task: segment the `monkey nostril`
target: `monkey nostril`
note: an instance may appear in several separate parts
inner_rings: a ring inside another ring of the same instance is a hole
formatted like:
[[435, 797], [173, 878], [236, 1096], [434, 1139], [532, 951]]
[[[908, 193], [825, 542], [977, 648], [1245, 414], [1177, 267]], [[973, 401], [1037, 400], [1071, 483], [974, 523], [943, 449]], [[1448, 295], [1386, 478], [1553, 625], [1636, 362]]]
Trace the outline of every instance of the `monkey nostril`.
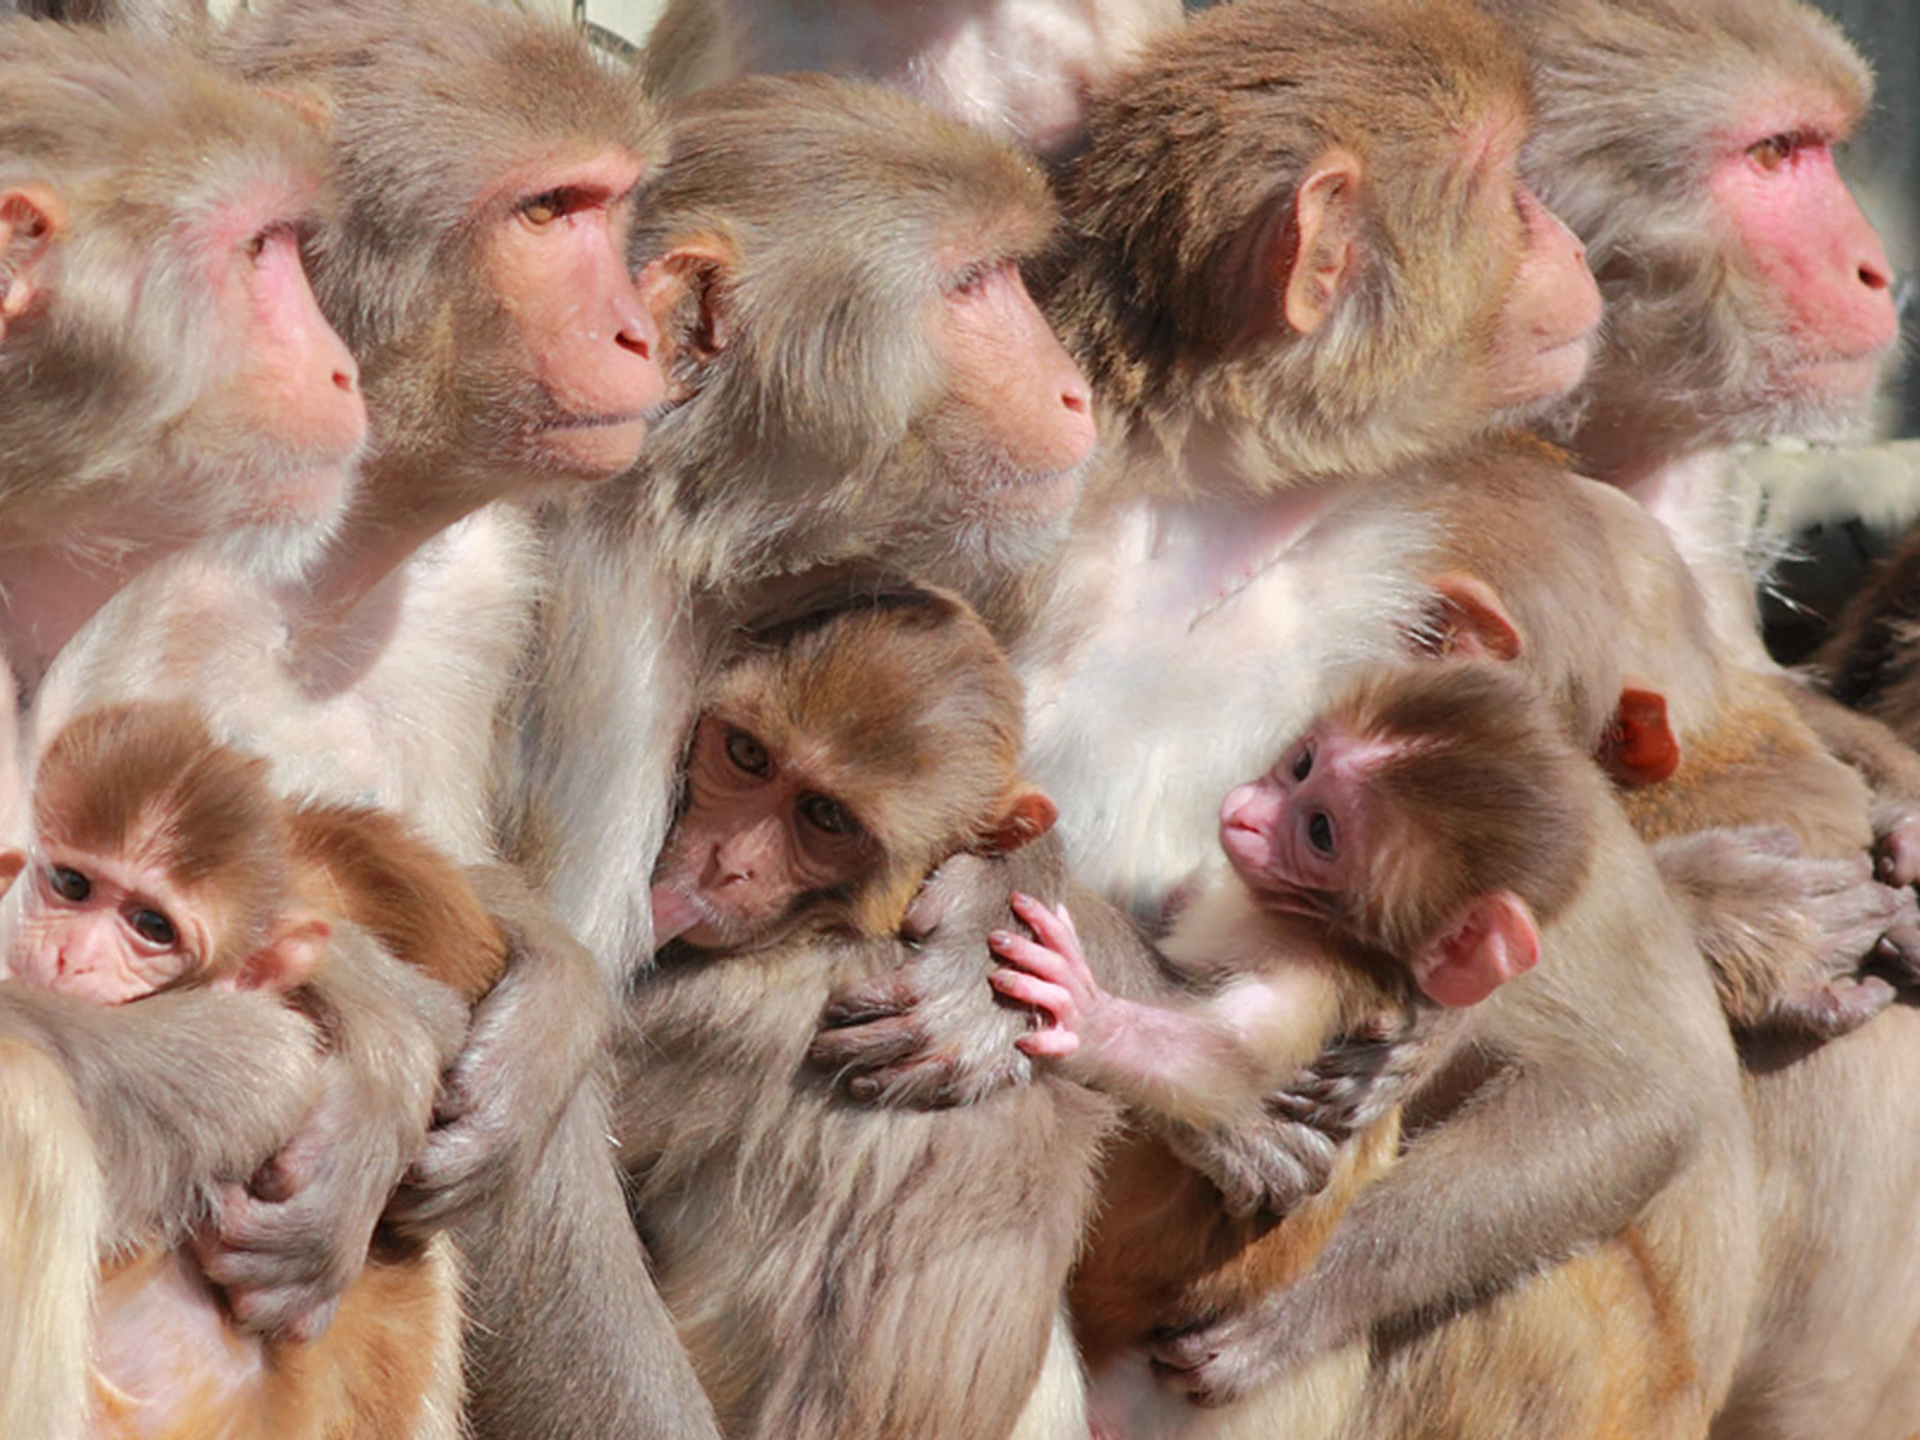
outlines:
[[645, 334], [623, 328], [616, 332], [616, 343], [622, 348], [642, 359], [652, 359], [653, 341]]
[[1890, 288], [1892, 278], [1885, 268], [1869, 263], [1863, 263], [1858, 268], [1858, 277], [1861, 283], [1871, 290], [1884, 290]]
[[357, 391], [357, 377], [354, 371], [346, 370], [336, 370], [332, 376], [332, 382], [337, 389], [346, 394], [351, 395]]

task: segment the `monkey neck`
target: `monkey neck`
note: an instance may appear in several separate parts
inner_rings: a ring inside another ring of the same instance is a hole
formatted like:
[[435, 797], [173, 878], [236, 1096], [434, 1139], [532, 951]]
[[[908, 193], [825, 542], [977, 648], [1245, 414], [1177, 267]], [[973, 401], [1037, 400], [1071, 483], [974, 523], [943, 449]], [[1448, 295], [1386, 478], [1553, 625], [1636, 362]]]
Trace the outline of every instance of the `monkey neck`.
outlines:
[[364, 469], [362, 482], [346, 517], [306, 587], [310, 602], [309, 625], [326, 628], [341, 623], [428, 541], [489, 503], [498, 492], [451, 476], [447, 467], [407, 457], [374, 460]]
[[92, 540], [83, 535], [54, 543], [34, 544], [0, 551], [0, 643], [20, 696], [32, 695], [54, 657], [97, 611], [140, 572], [186, 546], [185, 540], [165, 539], [130, 545], [114, 540]]

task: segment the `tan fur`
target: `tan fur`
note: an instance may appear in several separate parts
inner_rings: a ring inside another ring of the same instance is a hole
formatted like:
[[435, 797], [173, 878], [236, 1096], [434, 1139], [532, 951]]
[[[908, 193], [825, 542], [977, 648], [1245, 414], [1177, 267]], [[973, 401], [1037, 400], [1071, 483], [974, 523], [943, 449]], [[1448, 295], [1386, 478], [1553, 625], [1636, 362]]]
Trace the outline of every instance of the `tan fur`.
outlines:
[[[832, 989], [899, 963], [890, 934], [852, 944], [861, 923], [832, 925], [832, 900], [816, 905], [821, 924], [721, 952], [669, 947], [629, 1002], [635, 1026], [623, 1085], [621, 1145], [639, 1180], [635, 1205], [670, 1310], [727, 1435], [782, 1440], [1008, 1440], [1035, 1405], [1071, 1422], [1078, 1377], [1056, 1331], [1056, 1305], [1091, 1196], [1092, 1167], [1110, 1107], [1062, 1079], [940, 1113], [863, 1112], [840, 1101], [804, 1061], [819, 1013]], [[803, 756], [806, 782], [847, 805], [881, 846], [871, 861], [890, 892], [909, 898], [943, 860], [978, 845], [1017, 782], [1018, 693], [1002, 653], [958, 597], [874, 577], [744, 630], [744, 656], [716, 680], [716, 702], [788, 764]], [[965, 897], [965, 908], [991, 917], [1012, 883], [991, 861]], [[1056, 891], [1063, 879], [1055, 856], [1040, 860], [1040, 879]]]
[[61, 1064], [14, 1037], [0, 1037], [0, 1207], [8, 1217], [0, 1250], [0, 1433], [58, 1440], [79, 1440], [86, 1400], [88, 1323], [96, 1270], [96, 1247], [107, 1223], [102, 1178], [87, 1128]]
[[[1470, 1166], [1477, 1113], [1503, 1089], [1511, 1099], [1567, 1059], [1563, 999], [1626, 965], [1645, 989], [1683, 938], [1678, 916], [1597, 778], [1559, 734], [1560, 720], [1503, 676], [1472, 667], [1434, 674], [1419, 670], [1365, 684], [1338, 706], [1369, 730], [1416, 741], [1463, 732], [1509, 753], [1560, 806], [1516, 827], [1518, 840], [1575, 816], [1598, 837], [1592, 867], [1541, 907], [1541, 968], [1458, 1016], [1455, 1032], [1427, 1062], [1408, 1106], [1415, 1128], [1403, 1147], [1400, 1108], [1348, 1143], [1327, 1188], [1290, 1214], [1237, 1221], [1220, 1211], [1218, 1194], [1150, 1135], [1134, 1136], [1111, 1162], [1103, 1209], [1073, 1287], [1075, 1313], [1094, 1380], [1096, 1415], [1133, 1409], [1142, 1434], [1476, 1437], [1495, 1434], [1700, 1436], [1732, 1370], [1753, 1240], [1745, 1137], [1689, 1136], [1635, 1213], [1570, 1248], [1553, 1247], [1498, 1279], [1421, 1300], [1410, 1290], [1357, 1335], [1340, 1332], [1282, 1376], [1259, 1383], [1219, 1423], [1189, 1430], [1124, 1393], [1127, 1353], [1150, 1344], [1154, 1329], [1238, 1314], [1296, 1286], [1304, 1298], [1338, 1282], [1322, 1265], [1395, 1189], [1397, 1168], [1429, 1161], [1429, 1146], [1461, 1143], [1446, 1165]], [[1312, 966], [1341, 999], [1329, 1022], [1300, 1006], [1298, 1048], [1309, 1055], [1362, 1015], [1408, 1005], [1405, 985], [1383, 990], [1377, 969], [1318, 921], [1254, 912], [1239, 880], [1217, 882], [1242, 892], [1242, 925], [1225, 933], [1238, 966]], [[1731, 1061], [1701, 975], [1682, 969], [1658, 986], [1689, 1013], [1688, 1030], [1720, 1053], [1700, 1077], [1717, 1123], [1739, 1129]], [[1211, 898], [1203, 894], [1166, 943], [1176, 971], [1224, 964]], [[1378, 1239], [1376, 1285], [1398, 1291], [1410, 1260], [1395, 1240]], [[1469, 699], [1508, 707], [1534, 746], [1487, 737], [1484, 710]], [[1736, 1268], [1730, 1277], [1692, 1248], [1725, 1224]], [[1650, 934], [1622, 949], [1621, 898]], [[1361, 1370], [1339, 1358], [1343, 1344], [1373, 1350]], [[1558, 1123], [1549, 1109], [1527, 1107], [1542, 1132]], [[1486, 1068], [1495, 1055], [1520, 1068], [1503, 1076]], [[1459, 1177], [1428, 1169], [1429, 1183], [1453, 1185]], [[1428, 803], [1471, 809], [1470, 795]], [[1409, 822], [1434, 829], [1432, 813]]]

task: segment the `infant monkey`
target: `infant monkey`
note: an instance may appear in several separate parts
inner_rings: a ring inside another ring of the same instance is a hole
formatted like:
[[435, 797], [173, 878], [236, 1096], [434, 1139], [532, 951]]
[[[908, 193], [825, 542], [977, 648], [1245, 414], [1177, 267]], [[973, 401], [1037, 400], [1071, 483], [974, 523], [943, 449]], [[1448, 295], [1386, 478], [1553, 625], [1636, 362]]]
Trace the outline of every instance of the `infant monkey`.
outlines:
[[764, 949], [808, 929], [872, 937], [898, 932], [927, 873], [953, 853], [1004, 854], [1047, 832], [1057, 815], [1049, 798], [1017, 777], [1021, 705], [1018, 686], [988, 630], [957, 596], [900, 582], [880, 580], [749, 632], [744, 653], [720, 674], [694, 726], [680, 811], [656, 869], [652, 893], [655, 944], [725, 952]]
[[[47, 747], [34, 776], [34, 870], [5, 957], [14, 978], [112, 1006], [190, 985], [248, 988], [291, 997], [323, 961], [339, 925], [351, 922], [470, 1002], [489, 989], [507, 964], [507, 943], [456, 866], [384, 811], [285, 802], [270, 790], [266, 761], [218, 744], [188, 704], [147, 702], [90, 711], [66, 725]], [[378, 1252], [345, 1293], [332, 1327], [310, 1344], [260, 1342], [237, 1331], [191, 1255], [158, 1243], [105, 1273], [96, 1310], [97, 1399], [92, 1433], [315, 1440], [334, 1435], [414, 1434], [429, 1412], [450, 1424], [459, 1378], [434, 1366], [460, 1321], [454, 1279], [438, 1243], [422, 1252]]]
[[1472, 1006], [1535, 964], [1540, 930], [1577, 893], [1589, 862], [1590, 826], [1569, 768], [1587, 764], [1513, 680], [1471, 663], [1412, 667], [1370, 677], [1325, 712], [1268, 773], [1234, 789], [1221, 805], [1220, 844], [1237, 880], [1217, 876], [1180, 917], [1164, 948], [1174, 968], [1198, 993], [1186, 1006], [1140, 1003], [1104, 992], [1082, 958], [1069, 914], [1016, 894], [1013, 908], [1038, 939], [997, 931], [990, 943], [1005, 965], [989, 977], [996, 990], [1041, 1011], [1049, 1023], [1017, 1042], [1030, 1054], [1060, 1059], [1070, 1074], [1159, 1113], [1202, 1125], [1245, 1111], [1334, 1034], [1347, 1033], [1382, 1013], [1428, 1002], [1449, 1007]]

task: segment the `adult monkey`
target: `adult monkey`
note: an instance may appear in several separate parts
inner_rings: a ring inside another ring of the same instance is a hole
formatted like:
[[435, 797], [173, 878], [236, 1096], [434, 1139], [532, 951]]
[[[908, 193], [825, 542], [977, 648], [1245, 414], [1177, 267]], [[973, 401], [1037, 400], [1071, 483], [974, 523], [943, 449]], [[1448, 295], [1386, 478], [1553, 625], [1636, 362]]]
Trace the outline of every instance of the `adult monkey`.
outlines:
[[[1540, 122], [1527, 161], [1546, 192], [1584, 237], [1610, 307], [1605, 350], [1567, 431], [1582, 463], [1641, 499], [1666, 523], [1715, 600], [1716, 640], [1749, 666], [1766, 669], [1738, 535], [1726, 502], [1720, 450], [1730, 442], [1778, 433], [1836, 434], [1858, 420], [1895, 327], [1884, 255], [1832, 165], [1831, 148], [1851, 130], [1871, 93], [1867, 70], [1831, 23], [1791, 0], [1752, 5], [1570, 2], [1513, 5], [1535, 59]], [[1890, 1219], [1920, 1179], [1920, 1146], [1886, 1097], [1914, 1089], [1920, 1012], [1898, 1004], [1852, 1035], [1808, 1053], [1768, 1048], [1749, 1054], [1747, 1092], [1770, 1213], [1764, 1215], [1763, 1301], [1717, 1437], [1905, 1436], [1920, 1405], [1912, 1360], [1920, 1251]], [[1809, 706], [1815, 728], [1889, 794], [1912, 801], [1911, 759], [1868, 728]], [[1894, 825], [1895, 874], [1909, 879]]]
[[[245, 76], [308, 99], [327, 119], [342, 214], [311, 240], [316, 294], [362, 363], [375, 434], [361, 489], [325, 559], [296, 587], [269, 587], [247, 570], [194, 559], [123, 595], [67, 670], [49, 722], [85, 701], [185, 694], [206, 703], [218, 734], [271, 758], [276, 786], [397, 809], [458, 860], [485, 860], [493, 716], [522, 637], [533, 581], [519, 516], [490, 502], [607, 478], [632, 463], [662, 389], [651, 322], [622, 258], [634, 190], [658, 146], [650, 116], [631, 86], [601, 67], [574, 32], [467, 4], [296, 3], [237, 20], [223, 53]], [[353, 1067], [335, 1066], [327, 1103], [278, 1164], [282, 1203], [237, 1196], [207, 1266], [252, 1325], [272, 1330], [324, 1312], [356, 1266], [396, 1179], [408, 1178], [386, 1221], [416, 1235], [458, 1219], [469, 1273], [472, 1422], [480, 1435], [701, 1434], [712, 1420], [648, 1281], [607, 1148], [595, 1062], [613, 1008], [588, 959], [506, 875], [473, 872], [515, 943], [509, 974], [476, 1009], [467, 1045], [442, 1086], [436, 1130], [380, 1101]]]
[[[1599, 304], [1578, 245], [1518, 180], [1518, 154], [1528, 115], [1524, 58], [1491, 21], [1464, 6], [1242, 4], [1205, 13], [1094, 100], [1088, 150], [1065, 172], [1063, 204], [1074, 241], [1047, 282], [1047, 305], [1088, 367], [1113, 445], [1054, 593], [1034, 592], [1020, 646], [1034, 707], [1029, 762], [1059, 801], [1071, 851], [1094, 883], [1151, 920], [1212, 845], [1211, 799], [1266, 763], [1347, 667], [1397, 655], [1426, 618], [1428, 552], [1442, 529], [1367, 482], [1554, 399], [1581, 375]], [[1515, 1129], [1541, 1138], [1582, 1126], [1616, 1074], [1639, 1099], [1578, 1142], [1607, 1177], [1608, 1218], [1583, 1208], [1596, 1192], [1569, 1171], [1499, 1165], [1490, 1190], [1525, 1226], [1495, 1226], [1499, 1255], [1557, 1256], [1608, 1236], [1691, 1163], [1702, 1127], [1739, 1149], [1741, 1125], [1732, 1051], [1698, 959], [1678, 948], [1657, 954], [1649, 971], [1667, 1004], [1638, 1058], [1607, 1045], [1548, 1084]], [[1274, 1373], [1257, 1337], [1200, 1330], [1159, 1348], [1181, 1386], [1224, 1399]], [[1292, 1295], [1273, 1348], [1406, 1320], [1378, 1313], [1357, 1267], [1326, 1296]], [[1731, 1285], [1698, 1359], [1701, 1391], [1713, 1397], [1730, 1377], [1741, 1300]], [[1713, 1192], [1739, 1230], [1747, 1200], [1738, 1156], [1694, 1197], [1697, 1225]], [[1465, 1302], [1512, 1277], [1497, 1260], [1485, 1274], [1450, 1273], [1435, 1288]], [[1685, 1055], [1686, 1078], [1670, 1089], [1666, 1055]]]
[[681, 96], [744, 73], [816, 70], [873, 80], [905, 91], [946, 113], [1023, 142], [1042, 154], [1057, 154], [1079, 140], [1086, 92], [1120, 67], [1155, 33], [1181, 22], [1179, 0], [945, 0], [933, 5], [835, 3], [799, 5], [790, 0], [671, 0], [647, 39], [643, 63], [650, 88], [664, 96]]
[[[178, 50], [16, 19], [0, 23], [0, 644], [10, 691], [30, 695], [51, 657], [118, 587], [175, 549], [216, 534], [237, 550], [290, 565], [338, 513], [366, 426], [353, 360], [317, 310], [289, 235], [322, 214], [322, 153], [291, 112], [220, 77]], [[83, 1422], [91, 1279], [101, 1250], [180, 1230], [214, 1176], [249, 1173], [296, 1125], [313, 1098], [313, 1027], [262, 996], [169, 995], [120, 1030], [61, 998], [9, 985], [0, 1001], [0, 1161], [10, 1217], [0, 1267], [0, 1432], [67, 1439]], [[19, 838], [14, 714], [0, 728], [9, 841]]]

